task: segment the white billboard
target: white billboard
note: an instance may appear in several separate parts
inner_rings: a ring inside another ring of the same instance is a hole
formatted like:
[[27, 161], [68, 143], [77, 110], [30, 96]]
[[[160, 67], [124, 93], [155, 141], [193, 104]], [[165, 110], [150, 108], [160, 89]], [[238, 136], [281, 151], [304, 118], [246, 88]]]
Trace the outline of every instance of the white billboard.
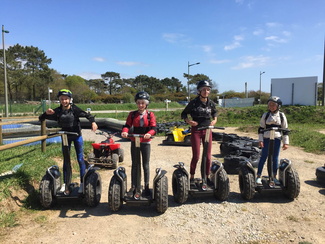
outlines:
[[280, 97], [284, 105], [317, 105], [317, 84], [318, 76], [312, 76], [310, 77], [306, 77], [284, 78], [275, 78], [271, 79], [271, 95]]

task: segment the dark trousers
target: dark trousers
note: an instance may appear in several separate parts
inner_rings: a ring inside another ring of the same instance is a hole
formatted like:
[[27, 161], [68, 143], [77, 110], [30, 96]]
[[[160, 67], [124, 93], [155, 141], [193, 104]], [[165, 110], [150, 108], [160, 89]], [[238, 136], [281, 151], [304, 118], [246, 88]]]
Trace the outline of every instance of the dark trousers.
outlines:
[[[192, 154], [192, 158], [190, 168], [190, 174], [193, 175], [195, 174], [197, 164], [199, 160], [200, 156], [200, 149], [201, 141], [203, 145], [204, 143], [206, 131], [207, 130], [202, 130], [198, 131], [196, 127], [192, 127], [191, 130], [191, 136]], [[206, 175], [209, 176], [210, 172], [211, 162], [211, 158], [212, 138], [212, 133], [210, 133], [210, 135], [207, 153], [206, 158], [207, 156], [206, 165]]]
[[[71, 145], [73, 141], [77, 158], [80, 170], [80, 181], [82, 184], [83, 180], [83, 177], [85, 173], [86, 166], [84, 161], [83, 148], [83, 140], [82, 136], [80, 136], [74, 137], [76, 136], [70, 137], [68, 135], [68, 139], [69, 151], [71, 150]], [[67, 183], [67, 177], [70, 177], [68, 176], [67, 175], [67, 163], [64, 159], [63, 169], [64, 183]]]
[[[268, 138], [264, 138], [263, 140], [264, 146], [262, 149], [262, 153], [260, 158], [258, 166], [258, 170], [257, 175], [261, 175], [265, 162], [268, 156], [269, 151], [269, 147], [270, 139]], [[278, 161], [280, 150], [281, 144], [281, 140], [276, 138], [274, 142], [273, 162], [273, 172], [274, 176], [276, 176], [278, 167]]]
[[[142, 157], [142, 165], [144, 172], [144, 180], [145, 186], [149, 186], [149, 176], [150, 178], [149, 169], [150, 153], [151, 147], [149, 143], [140, 143], [140, 161]], [[137, 176], [138, 164], [140, 167], [140, 172], [141, 170], [141, 162], [138, 162], [137, 161], [136, 149], [134, 140], [131, 143], [131, 156], [132, 160], [131, 177], [131, 183], [133, 188], [136, 184], [137, 180]]]

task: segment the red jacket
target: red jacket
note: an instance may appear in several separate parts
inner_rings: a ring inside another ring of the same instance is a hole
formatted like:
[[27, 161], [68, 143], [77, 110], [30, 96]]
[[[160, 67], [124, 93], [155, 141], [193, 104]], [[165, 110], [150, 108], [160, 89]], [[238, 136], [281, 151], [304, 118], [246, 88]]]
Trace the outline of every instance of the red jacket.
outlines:
[[[142, 127], [140, 125], [140, 114], [138, 111], [134, 111], [130, 112], [128, 116], [125, 124], [123, 127], [122, 132], [127, 132], [127, 134], [132, 126], [133, 128], [133, 133], [136, 134], [141, 134], [143, 135], [147, 133], [153, 136], [154, 135], [156, 134], [156, 118], [153, 112], [148, 112], [150, 111], [145, 110], [143, 116], [143, 121], [144, 123]], [[148, 139], [140, 138], [140, 142], [148, 142], [152, 139]], [[129, 138], [134, 142], [134, 138]]]

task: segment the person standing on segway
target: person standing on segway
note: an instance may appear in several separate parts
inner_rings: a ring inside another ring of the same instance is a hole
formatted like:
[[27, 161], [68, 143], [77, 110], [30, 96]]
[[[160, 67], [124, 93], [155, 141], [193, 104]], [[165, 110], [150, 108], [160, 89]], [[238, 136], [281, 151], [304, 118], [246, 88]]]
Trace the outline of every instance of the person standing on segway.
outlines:
[[[211, 90], [211, 86], [210, 82], [206, 80], [203, 80], [197, 83], [197, 91], [198, 95], [195, 99], [191, 100], [182, 112], [180, 117], [187, 123], [191, 126], [191, 135], [192, 157], [190, 168], [190, 182], [193, 183], [197, 164], [199, 160], [200, 154], [200, 143], [204, 141], [206, 130], [197, 130], [198, 128], [209, 125], [214, 126], [217, 121], [217, 114], [216, 105], [209, 97]], [[208, 177], [210, 173], [211, 163], [212, 134], [212, 133], [210, 135], [207, 153], [206, 168], [206, 174]], [[192, 119], [187, 118], [189, 113]]]
[[[150, 95], [146, 92], [142, 91], [135, 94], [135, 100], [138, 110], [130, 112], [128, 116], [125, 124], [123, 127], [121, 135], [123, 138], [127, 138], [129, 130], [133, 127], [133, 134], [140, 134], [144, 135], [140, 140], [140, 149], [142, 157], [142, 162], [144, 173], [145, 194], [150, 196], [149, 181], [150, 176], [149, 173], [150, 152], [151, 148], [150, 146], [151, 136], [156, 135], [156, 119], [154, 113], [147, 110], [150, 99]], [[137, 172], [136, 152], [135, 145], [135, 139], [131, 136], [131, 156], [132, 160], [131, 179], [131, 183], [132, 187], [130, 191], [135, 191]]]
[[[84, 161], [83, 148], [83, 139], [81, 133], [80, 117], [86, 117], [91, 123], [92, 131], [96, 131], [98, 127], [95, 121], [95, 118], [91, 114], [84, 111], [72, 103], [72, 92], [67, 89], [61, 89], [57, 96], [60, 102], [60, 106], [54, 109], [49, 108], [43, 114], [38, 117], [40, 121], [47, 119], [57, 121], [59, 125], [63, 131], [75, 132], [79, 135], [76, 136], [72, 135], [68, 135], [68, 140], [69, 150], [71, 147], [71, 143], [74, 142], [74, 145], [80, 170], [80, 182], [79, 193], [82, 193], [83, 185], [83, 177], [85, 173], [86, 166]], [[61, 191], [63, 191], [67, 194], [69, 194], [66, 184], [67, 180], [66, 171], [67, 173], [66, 163], [64, 158], [63, 168], [64, 182], [62, 186]]]
[[[270, 138], [270, 131], [263, 132], [264, 129], [272, 127], [277, 127], [287, 129], [288, 125], [287, 120], [285, 114], [279, 111], [281, 106], [282, 106], [282, 102], [280, 98], [276, 96], [271, 96], [267, 102], [268, 108], [268, 112], [263, 114], [260, 120], [260, 126], [258, 130], [259, 142], [259, 147], [262, 148], [262, 153], [259, 161], [256, 182], [260, 186], [262, 183], [261, 176], [264, 165], [266, 160], [268, 156]], [[280, 132], [276, 131], [275, 134], [274, 148], [273, 157], [273, 168], [274, 180], [275, 184], [279, 183], [276, 178], [278, 166], [278, 160], [280, 151], [281, 143], [281, 138], [283, 142], [283, 150], [287, 149], [289, 145], [289, 137], [287, 132], [283, 132], [283, 137]]]

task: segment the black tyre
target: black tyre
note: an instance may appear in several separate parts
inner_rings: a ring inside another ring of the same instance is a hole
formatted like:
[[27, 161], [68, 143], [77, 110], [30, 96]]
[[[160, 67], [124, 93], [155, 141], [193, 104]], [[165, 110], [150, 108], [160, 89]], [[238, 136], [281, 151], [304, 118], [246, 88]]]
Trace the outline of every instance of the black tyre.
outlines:
[[214, 194], [215, 198], [221, 201], [225, 201], [228, 198], [230, 190], [229, 181], [228, 175], [224, 169], [223, 169], [218, 173], [217, 178], [217, 189], [215, 189]]
[[182, 204], [182, 203], [186, 202], [188, 198], [188, 194], [189, 184], [187, 175], [181, 170], [179, 169], [177, 169], [173, 172], [172, 185], [173, 194], [175, 202]]
[[190, 144], [191, 144], [191, 137], [192, 136], [188, 135], [186, 137], [185, 135], [184, 142]]
[[319, 184], [324, 185], [325, 183], [325, 167], [318, 167], [316, 170], [316, 179]]
[[291, 168], [287, 170], [286, 175], [286, 188], [284, 189], [284, 193], [288, 198], [293, 200], [294, 198], [298, 197], [298, 196], [300, 192], [300, 181], [299, 176], [297, 172], [294, 168], [291, 167]]
[[108, 191], [108, 205], [111, 211], [117, 211], [121, 208], [122, 204], [121, 193], [121, 182], [115, 177], [117, 176], [113, 176], [111, 179]]
[[40, 183], [39, 189], [40, 193], [40, 202], [42, 207], [46, 209], [48, 209], [52, 206], [54, 205], [53, 190], [53, 182], [51, 177], [50, 176], [46, 174], [42, 179]]
[[119, 159], [119, 155], [117, 153], [113, 153], [112, 156], [112, 168], [115, 169], [118, 167]]
[[156, 209], [158, 213], [163, 213], [167, 210], [168, 206], [168, 180], [166, 176], [164, 176], [158, 180], [155, 184], [155, 189], [154, 198], [156, 206]]
[[170, 142], [174, 141], [174, 137], [173, 134], [169, 134], [168, 136], [167, 134], [167, 139], [165, 139], [169, 142]]
[[249, 200], [253, 198], [255, 194], [255, 179], [253, 173], [246, 167], [244, 166], [240, 168], [239, 173], [239, 184], [241, 195], [244, 199]]
[[95, 171], [89, 175], [85, 180], [85, 193], [84, 191], [85, 197], [85, 201], [88, 206], [93, 207], [97, 206], [99, 204], [101, 197], [101, 193], [102, 187], [101, 178], [98, 172]]
[[124, 150], [121, 148], [119, 148], [118, 151], [119, 158], [119, 162], [123, 162], [124, 160]]

